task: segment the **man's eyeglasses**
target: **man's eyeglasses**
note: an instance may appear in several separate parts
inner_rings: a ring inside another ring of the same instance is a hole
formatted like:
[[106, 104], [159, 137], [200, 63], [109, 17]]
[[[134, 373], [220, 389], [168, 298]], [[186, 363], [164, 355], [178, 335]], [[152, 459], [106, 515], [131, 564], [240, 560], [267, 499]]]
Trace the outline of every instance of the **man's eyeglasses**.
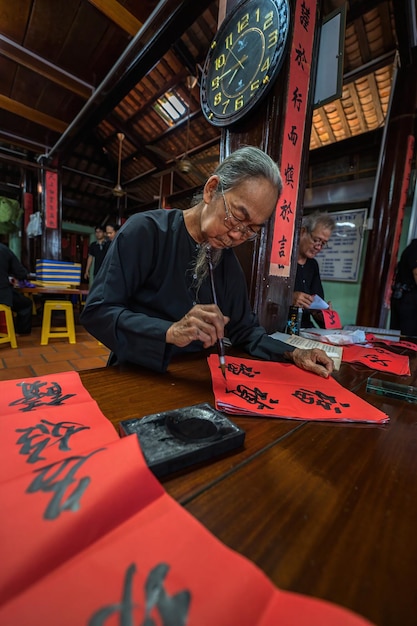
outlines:
[[314, 246], [316, 247], [320, 246], [322, 250], [323, 249], [327, 247], [328, 242], [327, 240], [323, 240], [317, 237], [313, 237], [311, 233], [309, 233], [310, 238], [312, 241]]
[[256, 239], [260, 234], [260, 225], [258, 231], [255, 231], [252, 227], [244, 225], [243, 221], [236, 217], [228, 207], [225, 196], [223, 191], [221, 191], [224, 203], [226, 216], [225, 216], [224, 221], [230, 231], [239, 232], [241, 236], [247, 240], [252, 241]]

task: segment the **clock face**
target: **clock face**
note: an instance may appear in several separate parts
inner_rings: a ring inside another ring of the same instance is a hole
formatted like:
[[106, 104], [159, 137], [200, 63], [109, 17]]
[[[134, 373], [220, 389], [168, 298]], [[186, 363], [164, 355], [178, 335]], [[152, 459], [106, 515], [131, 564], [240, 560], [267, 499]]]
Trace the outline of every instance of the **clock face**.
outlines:
[[282, 64], [288, 35], [290, 15], [288, 0], [246, 0], [225, 18], [212, 44], [205, 63], [201, 85], [201, 104], [204, 115], [211, 124], [218, 126], [224, 126], [233, 123], [249, 112], [268, 91]]

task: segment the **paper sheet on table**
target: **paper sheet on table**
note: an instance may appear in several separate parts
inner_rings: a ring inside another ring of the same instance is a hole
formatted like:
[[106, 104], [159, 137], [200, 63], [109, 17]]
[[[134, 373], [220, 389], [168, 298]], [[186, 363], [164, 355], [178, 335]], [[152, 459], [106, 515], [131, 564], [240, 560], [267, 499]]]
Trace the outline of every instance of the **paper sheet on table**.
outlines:
[[[274, 623], [283, 626], [369, 626], [369, 622], [347, 610], [330, 603], [277, 589], [261, 570], [245, 558], [225, 546], [169, 496], [147, 467], [136, 435], [106, 443], [102, 442], [98, 414], [94, 415], [92, 432], [97, 434], [97, 448], [55, 451], [61, 441], [69, 441], [55, 417], [62, 414], [63, 406], [48, 406], [43, 412], [33, 406], [26, 415], [16, 413], [6, 418], [7, 422], [22, 420], [23, 431], [27, 431], [27, 423], [43, 414], [40, 424], [50, 421], [57, 440], [37, 449], [38, 438], [31, 440], [26, 454], [38, 452], [34, 469], [0, 483], [2, 554], [2, 567], [0, 571], [0, 624], [60, 625], [117, 623], [142, 624], [147, 623], [196, 624], [203, 626], [269, 626]], [[88, 401], [84, 395], [85, 402], [68, 406], [80, 420], [88, 420], [88, 412], [97, 405], [92, 398]], [[74, 394], [56, 374], [54, 380], [63, 384], [69, 403], [80, 389], [79, 375], [74, 373]], [[0, 454], [12, 446], [12, 454], [21, 455], [22, 448], [0, 437]], [[0, 385], [0, 390], [11, 390], [14, 398], [16, 380], [12, 384]]]
[[[137, 474], [136, 481], [130, 480], [130, 499], [139, 497], [139, 493], [150, 494], [147, 502], [123, 522], [111, 529], [100, 539], [48, 574], [37, 579], [35, 583], [0, 607], [0, 624], [41, 626], [52, 623], [61, 626], [119, 624], [156, 624], [212, 626], [294, 626], [371, 626], [368, 621], [345, 609], [321, 600], [277, 589], [261, 570], [247, 559], [225, 546], [165, 492], [144, 464], [136, 437], [126, 437], [124, 447], [120, 444], [119, 461], [113, 468], [123, 467], [117, 485], [122, 486], [125, 469], [124, 454], [128, 444], [137, 448], [136, 462], [130, 464], [131, 479]], [[83, 504], [85, 522], [77, 529], [84, 534], [98, 523], [108, 522], [117, 509], [113, 501], [104, 501], [99, 512]], [[51, 540], [44, 546], [48, 552], [56, 545], [63, 551], [73, 535], [70, 530], [58, 543]], [[80, 513], [73, 511], [73, 529]], [[103, 456], [103, 475], [109, 467]], [[33, 563], [31, 559], [27, 564], [31, 570]], [[89, 526], [86, 518], [89, 510], [90, 514]], [[129, 498], [126, 489], [125, 506]]]
[[324, 379], [315, 374], [300, 369], [293, 364], [258, 361], [248, 359], [228, 357], [226, 361], [226, 382], [222, 375], [218, 361], [218, 356], [213, 354], [208, 359], [212, 380], [216, 408], [227, 413], [249, 416], [279, 417], [287, 419], [381, 423], [390, 421], [387, 415], [343, 387], [331, 377]]
[[366, 337], [364, 332], [360, 330], [350, 331], [342, 329], [340, 330], [336, 329], [332, 330], [328, 329], [309, 328], [307, 329], [301, 329], [300, 334], [303, 337], [317, 340], [336, 345], [341, 345], [341, 346], [365, 343], [366, 341]]
[[309, 339], [296, 335], [290, 335], [283, 333], [277, 332], [270, 335], [270, 337], [286, 343], [295, 347], [302, 349], [313, 349], [318, 348], [323, 350], [334, 362], [334, 368], [337, 372], [340, 368], [342, 357], [343, 348], [339, 346], [335, 346], [331, 344], [325, 343], [315, 340]]
[[411, 341], [381, 339], [377, 336], [370, 334], [366, 334], [367, 341], [374, 343], [381, 343], [385, 345], [409, 349], [413, 351], [417, 351], [417, 343], [409, 342]]
[[310, 304], [309, 309], [316, 310], [324, 310], [329, 308], [329, 304], [316, 294], [314, 297], [313, 302]]
[[344, 350], [342, 360], [349, 363], [358, 362], [363, 364], [373, 369], [399, 375], [410, 375], [409, 358], [408, 356], [397, 354], [379, 347], [346, 346]]

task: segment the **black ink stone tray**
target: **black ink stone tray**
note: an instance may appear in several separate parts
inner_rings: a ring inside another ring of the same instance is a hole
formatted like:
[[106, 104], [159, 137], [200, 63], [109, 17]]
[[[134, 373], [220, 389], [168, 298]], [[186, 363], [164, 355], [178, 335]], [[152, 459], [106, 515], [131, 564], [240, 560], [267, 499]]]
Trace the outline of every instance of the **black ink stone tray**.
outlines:
[[146, 461], [149, 467], [156, 476], [160, 477], [210, 459], [235, 449], [243, 445], [246, 433], [224, 415], [215, 410], [208, 402], [159, 413], [140, 418], [121, 421], [119, 427], [121, 436], [136, 434], [138, 438]]

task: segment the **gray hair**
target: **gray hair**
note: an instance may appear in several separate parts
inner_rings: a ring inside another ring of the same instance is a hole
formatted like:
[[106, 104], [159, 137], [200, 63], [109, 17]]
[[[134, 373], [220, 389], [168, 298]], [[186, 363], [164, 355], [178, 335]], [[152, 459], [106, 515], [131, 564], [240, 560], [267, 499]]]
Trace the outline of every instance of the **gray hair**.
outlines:
[[330, 230], [332, 232], [335, 227], [335, 221], [333, 217], [326, 211], [316, 211], [308, 215], [303, 216], [302, 222], [302, 226], [306, 229], [308, 233], [312, 233], [316, 228], [317, 226], [321, 226], [322, 228]]
[[277, 165], [270, 156], [258, 148], [253, 146], [245, 146], [236, 150], [227, 157], [219, 164], [213, 174], [219, 176], [221, 189], [225, 191], [237, 186], [249, 178], [266, 178], [277, 190], [278, 197], [282, 191], [282, 181], [279, 169]]

